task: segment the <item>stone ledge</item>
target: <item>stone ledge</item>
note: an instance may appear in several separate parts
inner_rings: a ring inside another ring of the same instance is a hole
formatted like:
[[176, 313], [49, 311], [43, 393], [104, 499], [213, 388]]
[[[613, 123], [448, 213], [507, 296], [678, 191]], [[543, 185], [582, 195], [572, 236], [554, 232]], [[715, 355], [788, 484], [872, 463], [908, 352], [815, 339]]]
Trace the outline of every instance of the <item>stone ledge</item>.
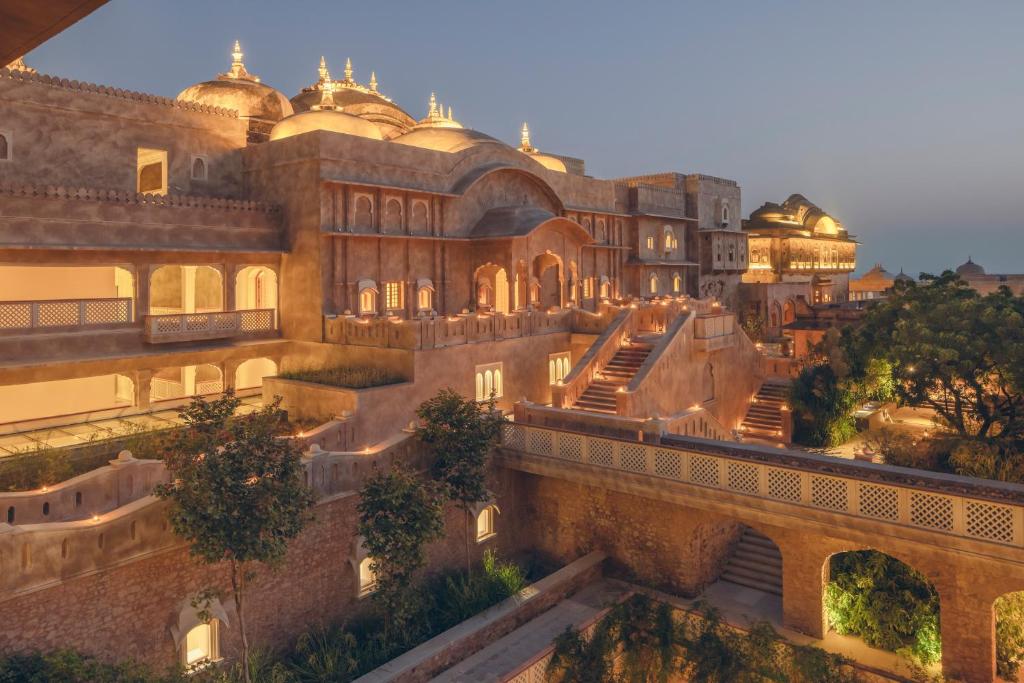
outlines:
[[357, 683], [421, 683], [477, 652], [491, 642], [505, 635], [549, 609], [562, 600], [601, 575], [605, 554], [594, 551], [522, 590], [517, 594], [440, 634], [357, 679]]

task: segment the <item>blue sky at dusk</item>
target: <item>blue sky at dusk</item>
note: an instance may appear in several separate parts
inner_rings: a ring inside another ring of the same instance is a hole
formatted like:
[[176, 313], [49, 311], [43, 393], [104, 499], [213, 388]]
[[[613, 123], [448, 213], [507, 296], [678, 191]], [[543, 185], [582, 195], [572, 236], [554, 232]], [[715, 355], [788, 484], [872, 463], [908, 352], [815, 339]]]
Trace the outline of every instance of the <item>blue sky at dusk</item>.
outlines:
[[419, 119], [432, 89], [464, 124], [516, 144], [521, 123], [529, 120], [535, 145], [542, 150], [585, 158], [589, 174], [604, 178], [668, 170], [706, 173], [736, 179], [743, 188], [744, 213], [798, 191], [840, 219], [860, 239], [859, 272], [880, 260], [889, 270], [934, 271], [963, 262], [969, 253], [990, 272], [1024, 272], [1024, 39], [1024, 2], [873, 1], [825, 2], [607, 2], [600, 0], [383, 2], [224, 0], [115, 0], [28, 55], [29, 64], [46, 73], [171, 96], [228, 68], [233, 39], [241, 39], [248, 69], [290, 96], [315, 79], [318, 59], [323, 53], [337, 78], [349, 56], [362, 83], [375, 69], [382, 90]]

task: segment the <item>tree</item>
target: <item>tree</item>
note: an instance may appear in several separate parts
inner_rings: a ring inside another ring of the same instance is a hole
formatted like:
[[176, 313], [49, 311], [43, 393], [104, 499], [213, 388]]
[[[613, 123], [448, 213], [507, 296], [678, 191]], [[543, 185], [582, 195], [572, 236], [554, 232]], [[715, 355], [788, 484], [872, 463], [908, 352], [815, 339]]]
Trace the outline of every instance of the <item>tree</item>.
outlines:
[[289, 540], [297, 536], [312, 516], [313, 495], [305, 484], [300, 452], [291, 440], [279, 437], [288, 425], [278, 400], [246, 416], [233, 416], [240, 402], [230, 391], [224, 397], [208, 402], [199, 397], [180, 411], [185, 427], [170, 438], [163, 457], [171, 482], [156, 487], [155, 494], [170, 502], [169, 518], [174, 531], [189, 542], [191, 555], [207, 565], [228, 562], [242, 645], [242, 669], [246, 683], [250, 680], [250, 652], [244, 612], [246, 591], [256, 564], [274, 568], [284, 560]]
[[451, 388], [441, 390], [437, 395], [421, 404], [417, 410], [421, 423], [416, 432], [420, 441], [428, 447], [434, 457], [432, 471], [448, 498], [458, 504], [465, 511], [466, 525], [466, 553], [467, 573], [470, 568], [470, 548], [473, 505], [488, 500], [489, 494], [486, 488], [487, 457], [499, 436], [503, 417], [495, 411], [494, 397], [482, 403], [465, 398]]
[[872, 360], [884, 359], [892, 364], [895, 394], [902, 403], [932, 408], [952, 430], [963, 437], [1017, 439], [1024, 436], [1024, 298], [1015, 296], [1006, 288], [983, 297], [948, 270], [940, 276], [922, 275], [923, 284], [901, 287], [893, 296], [870, 309], [861, 326], [845, 335], [843, 346], [855, 377], [863, 376]]
[[839, 379], [831, 364], [818, 364], [805, 367], [791, 385], [790, 402], [793, 412], [794, 430], [793, 437], [795, 442], [812, 447], [833, 447], [848, 441], [855, 433], [855, 424], [852, 412], [857, 403], [857, 398], [846, 381]]
[[426, 564], [425, 548], [428, 543], [441, 537], [444, 529], [443, 498], [432, 483], [401, 467], [394, 467], [389, 472], [377, 472], [365, 482], [360, 495], [358, 529], [371, 560], [371, 567], [376, 579], [375, 599], [381, 604], [384, 610], [386, 628], [403, 626], [414, 609], [408, 596], [414, 573]]

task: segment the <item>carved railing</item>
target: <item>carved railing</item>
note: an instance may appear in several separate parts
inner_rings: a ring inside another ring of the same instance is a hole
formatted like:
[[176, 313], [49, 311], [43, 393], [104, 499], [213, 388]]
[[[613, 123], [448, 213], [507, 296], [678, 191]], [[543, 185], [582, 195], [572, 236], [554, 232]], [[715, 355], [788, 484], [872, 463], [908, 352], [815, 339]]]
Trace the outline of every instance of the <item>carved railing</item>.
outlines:
[[676, 437], [663, 438], [660, 444], [604, 438], [585, 434], [509, 423], [503, 426], [502, 446], [513, 451], [615, 471], [643, 475], [659, 480], [680, 482], [803, 508], [842, 514], [857, 518], [1016, 547], [1024, 546], [1024, 508], [1016, 501], [1024, 500], [1024, 486], [923, 472], [795, 452], [727, 444], [700, 449]]
[[44, 330], [53, 331], [132, 324], [132, 298], [94, 298], [88, 299], [35, 300], [29, 301], [0, 301], [0, 333]]
[[324, 317], [325, 340], [332, 343], [414, 350], [440, 348], [484, 341], [492, 341], [538, 335], [572, 331], [574, 310], [565, 309], [554, 312], [534, 311], [518, 311], [510, 313], [475, 313], [452, 316], [434, 316], [411, 319], [363, 318], [352, 316]]
[[276, 330], [276, 309], [247, 309], [234, 311], [161, 315], [145, 315], [145, 340], [150, 343], [161, 343], [250, 336], [265, 336], [273, 334]]

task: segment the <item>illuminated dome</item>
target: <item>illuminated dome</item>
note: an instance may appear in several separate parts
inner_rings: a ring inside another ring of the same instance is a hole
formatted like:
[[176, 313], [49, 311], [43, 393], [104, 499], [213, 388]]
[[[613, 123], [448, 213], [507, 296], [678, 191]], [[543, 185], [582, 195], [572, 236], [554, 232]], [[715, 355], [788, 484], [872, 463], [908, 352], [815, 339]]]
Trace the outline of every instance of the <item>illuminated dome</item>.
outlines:
[[377, 125], [386, 139], [409, 132], [417, 122], [389, 98], [379, 92], [376, 76], [372, 72], [369, 84], [364, 86], [354, 81], [351, 60], [346, 60], [345, 79], [341, 81], [332, 81], [325, 59], [321, 57], [318, 73], [318, 80], [304, 89], [290, 100], [295, 112], [307, 111], [320, 103], [324, 83], [331, 82], [334, 88], [334, 100], [336, 105], [344, 109], [347, 114], [363, 118]]
[[333, 84], [327, 81], [321, 93], [321, 103], [313, 106], [310, 110], [301, 112], [288, 117], [277, 123], [270, 132], [270, 141], [290, 137], [312, 131], [324, 131], [348, 134], [371, 139], [382, 140], [383, 136], [380, 129], [373, 123], [362, 118], [343, 112], [334, 102]]
[[546, 168], [557, 172], [566, 173], [567, 169], [563, 161], [553, 156], [540, 153], [537, 149], [533, 147], [530, 141], [530, 134], [528, 124], [524, 122], [521, 132], [521, 143], [518, 151], [526, 154]]
[[230, 71], [219, 75], [216, 80], [195, 84], [182, 91], [176, 98], [180, 101], [188, 101], [237, 111], [240, 118], [251, 119], [266, 123], [272, 124], [294, 113], [292, 105], [284, 94], [273, 88], [260, 82], [259, 78], [247, 72], [242, 61], [243, 54], [237, 40], [232, 55], [233, 59]]
[[451, 108], [445, 113], [443, 105], [439, 105], [433, 92], [430, 97], [427, 117], [418, 122], [412, 131], [392, 139], [395, 143], [451, 153], [455, 153], [482, 144], [493, 144], [505, 146], [502, 142], [481, 132], [465, 128], [451, 116]]
[[969, 257], [967, 261], [956, 268], [956, 274], [964, 277], [971, 276], [978, 276], [985, 275], [985, 269], [978, 264], [974, 263], [970, 257]]

